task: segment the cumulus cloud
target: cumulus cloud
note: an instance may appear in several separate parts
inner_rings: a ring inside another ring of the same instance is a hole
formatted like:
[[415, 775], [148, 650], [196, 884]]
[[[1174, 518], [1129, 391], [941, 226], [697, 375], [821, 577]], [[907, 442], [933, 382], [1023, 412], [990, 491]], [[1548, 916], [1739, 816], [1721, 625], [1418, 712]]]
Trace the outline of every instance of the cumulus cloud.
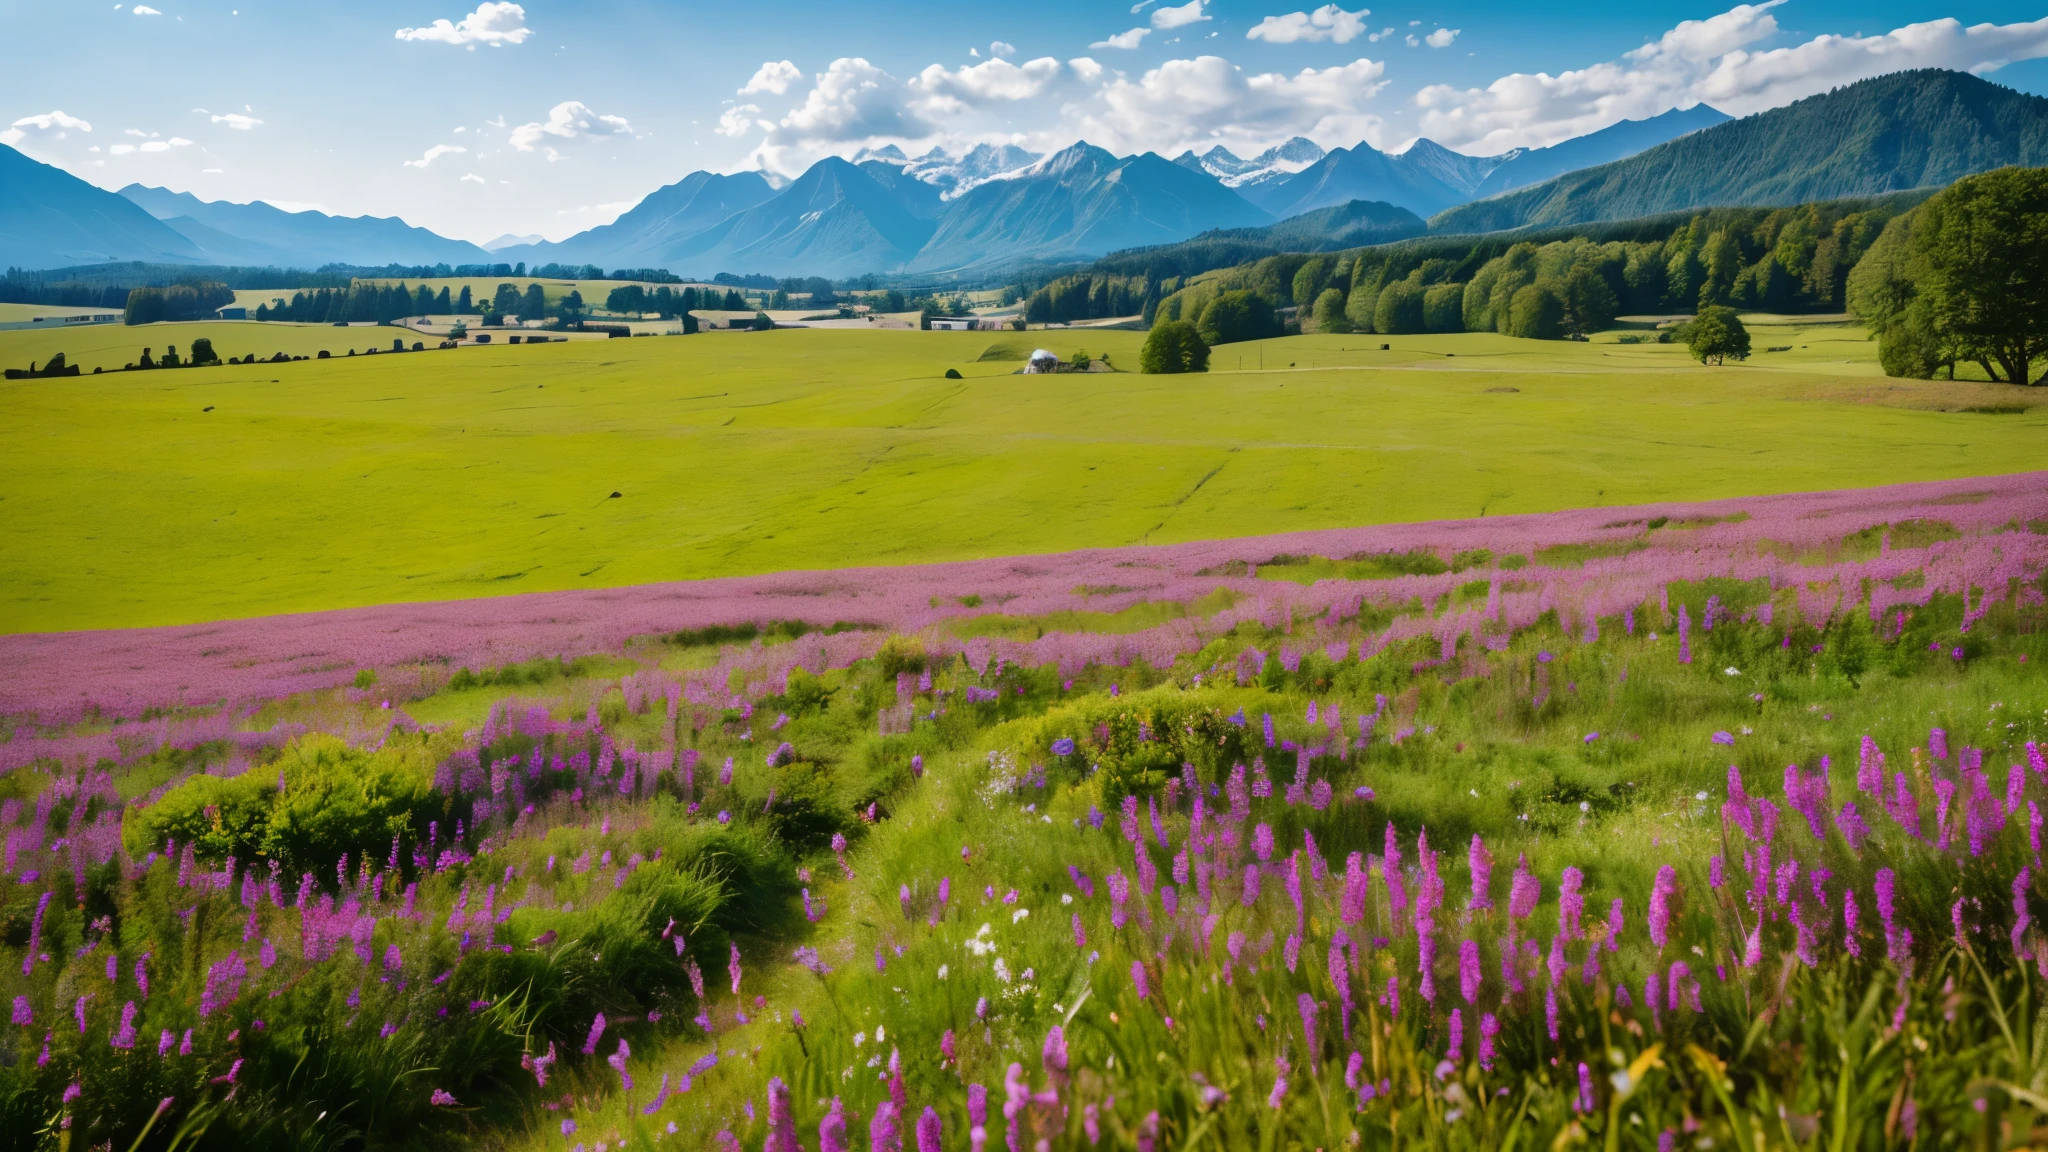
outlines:
[[1383, 63], [1364, 58], [1326, 69], [1306, 68], [1295, 74], [1249, 74], [1219, 56], [1169, 61], [1135, 79], [1119, 77], [1103, 85], [1090, 99], [1069, 106], [1069, 127], [1073, 132], [1114, 151], [1149, 149], [1163, 152], [1221, 141], [1242, 145], [1272, 143], [1295, 134], [1348, 143], [1377, 135], [1382, 120], [1370, 110], [1370, 103], [1385, 85]]
[[245, 114], [230, 113], [209, 116], [212, 123], [223, 124], [234, 130], [247, 131], [264, 123], [264, 121]]
[[[539, 146], [562, 142], [631, 132], [627, 119], [613, 115], [600, 115], [579, 101], [566, 101], [553, 106], [546, 121], [523, 124], [512, 129], [509, 139], [514, 148], [523, 152], [533, 152]], [[549, 146], [551, 156], [556, 155]]]
[[1017, 50], [1014, 45], [1004, 41], [996, 40], [991, 43], [989, 53], [990, 57], [1003, 58], [1014, 56]]
[[1151, 17], [1151, 22], [1153, 29], [1168, 30], [1210, 20], [1203, 10], [1207, 0], [1190, 0], [1187, 4], [1176, 7], [1159, 7], [1154, 10]]
[[1371, 14], [1367, 9], [1349, 13], [1333, 2], [1308, 13], [1299, 11], [1279, 16], [1269, 16], [1246, 32], [1247, 39], [1262, 39], [1275, 44], [1302, 42], [1323, 42], [1346, 43], [1365, 32], [1365, 18]]
[[908, 82], [920, 119], [953, 115], [970, 108], [994, 102], [1031, 100], [1046, 94], [1062, 77], [1064, 71], [1058, 59], [1044, 56], [1018, 66], [1000, 58], [950, 71], [934, 63]]
[[764, 62], [745, 85], [737, 90], [739, 95], [751, 95], [764, 92], [779, 96], [787, 93], [791, 86], [803, 80], [803, 74], [791, 61], [783, 60], [776, 62]]
[[438, 144], [427, 149], [420, 159], [416, 160], [405, 161], [403, 166], [424, 169], [431, 165], [435, 160], [444, 155], [466, 153], [467, 149], [461, 146]]
[[861, 57], [836, 59], [816, 80], [805, 100], [781, 119], [774, 130], [774, 144], [855, 142], [879, 136], [916, 138], [931, 132], [931, 127], [910, 108], [910, 94], [905, 85]]
[[1448, 47], [1460, 33], [1462, 29], [1453, 29], [1439, 28], [1424, 37], [1424, 42], [1431, 48], [1441, 48]]
[[728, 108], [722, 113], [718, 124], [714, 130], [719, 134], [735, 138], [745, 135], [754, 125], [754, 115], [762, 111], [758, 105], [750, 104], [743, 104]]
[[1151, 33], [1152, 29], [1148, 27], [1135, 27], [1124, 32], [1110, 36], [1101, 41], [1090, 44], [1090, 49], [1113, 49], [1132, 50], [1139, 47], [1143, 39]]
[[426, 27], [398, 29], [394, 35], [398, 40], [444, 43], [473, 49], [479, 43], [495, 47], [521, 44], [532, 34], [525, 24], [526, 15], [521, 4], [496, 0], [486, 0], [456, 24], [442, 17]]
[[158, 10], [146, 5], [137, 5], [131, 9], [132, 14], [139, 16], [155, 16], [163, 14]]
[[30, 138], [56, 140], [64, 139], [70, 131], [91, 132], [92, 128], [89, 122], [59, 110], [28, 116], [15, 121], [7, 128], [0, 131], [0, 144], [14, 146]]
[[1482, 155], [1519, 146], [1545, 146], [1628, 119], [1639, 119], [1704, 101], [1737, 116], [1774, 107], [1861, 79], [1906, 69], [1945, 68], [1986, 74], [2012, 62], [2048, 56], [2048, 18], [2025, 23], [1964, 25], [1952, 18], [1914, 24], [1873, 36], [1821, 35], [1788, 48], [1754, 49], [1780, 33], [1772, 11], [1782, 0], [1741, 5], [1707, 19], [1681, 22], [1656, 40], [1611, 61], [1555, 75], [1517, 73], [1501, 77], [1482, 90], [1433, 85], [1416, 94], [1424, 134]]

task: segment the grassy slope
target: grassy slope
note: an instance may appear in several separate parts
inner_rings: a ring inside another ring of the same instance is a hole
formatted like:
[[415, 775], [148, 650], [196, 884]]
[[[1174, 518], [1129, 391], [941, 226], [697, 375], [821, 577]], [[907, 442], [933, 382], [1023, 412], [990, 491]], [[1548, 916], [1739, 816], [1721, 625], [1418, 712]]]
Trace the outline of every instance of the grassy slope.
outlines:
[[[2018, 389], [1886, 381], [1876, 375], [1871, 345], [1838, 328], [1759, 330], [1756, 345], [1795, 345], [1737, 368], [1703, 370], [1674, 346], [1532, 343], [1488, 335], [1299, 338], [1265, 344], [1265, 372], [1234, 370], [1257, 346], [1220, 350], [1207, 377], [1093, 375], [1024, 380], [1011, 362], [976, 363], [987, 334], [808, 331], [453, 351], [415, 356], [4, 383], [0, 396], [11, 416], [0, 437], [0, 629], [19, 631], [165, 624], [243, 615], [868, 563], [895, 563], [1641, 501], [1868, 485], [2035, 468], [2048, 410], [1998, 416], [1930, 410], [1938, 403], [2030, 404]], [[218, 324], [72, 332], [64, 350], [91, 369], [79, 337], [109, 338], [99, 354], [126, 360], [142, 342], [181, 344], [204, 329], [224, 356], [302, 339], [331, 341], [338, 329]], [[1142, 333], [1031, 333], [1063, 356], [1082, 346], [1134, 365]], [[0, 364], [48, 356], [27, 346], [45, 334], [0, 334]]]

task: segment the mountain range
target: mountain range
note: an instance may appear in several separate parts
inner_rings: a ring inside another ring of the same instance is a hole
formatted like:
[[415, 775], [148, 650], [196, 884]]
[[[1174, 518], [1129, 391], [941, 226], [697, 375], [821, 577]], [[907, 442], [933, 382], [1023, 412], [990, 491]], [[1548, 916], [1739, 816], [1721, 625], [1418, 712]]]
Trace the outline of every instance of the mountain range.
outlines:
[[396, 218], [334, 216], [311, 210], [290, 212], [260, 201], [246, 204], [203, 201], [191, 194], [132, 183], [117, 192], [193, 243], [211, 264], [317, 267], [329, 264], [378, 265], [490, 262], [490, 252], [468, 242], [449, 239]]
[[1448, 210], [1430, 220], [1431, 231], [1468, 233], [1629, 218], [1698, 207], [1783, 205], [1945, 185], [1965, 175], [2008, 165], [2048, 165], [2048, 98], [2024, 94], [1965, 73], [1929, 69], [1891, 74], [1851, 84], [1784, 106], [1656, 144], [1629, 156]]
[[1328, 151], [1297, 137], [1246, 160], [1219, 146], [1169, 160], [1155, 153], [1119, 157], [1083, 141], [1046, 156], [1011, 145], [980, 145], [957, 156], [936, 148], [914, 159], [894, 145], [822, 160], [787, 184], [759, 172], [695, 172], [650, 194], [615, 221], [554, 243], [508, 235], [479, 248], [391, 218], [346, 217], [221, 202], [134, 184], [114, 194], [0, 145], [0, 266], [63, 267], [110, 260], [287, 266], [527, 262], [658, 268], [702, 276], [718, 271], [844, 278], [874, 272], [936, 277], [988, 277], [1026, 261], [1075, 261], [1217, 233], [1233, 243], [1328, 248], [1337, 238], [1408, 234], [1424, 216], [1431, 232], [1475, 232], [1626, 218], [1711, 205], [1789, 204], [1936, 185], [2002, 164], [2048, 164], [2048, 102], [1963, 73], [1926, 69], [1868, 80], [1736, 121], [1704, 104], [1614, 126], [1549, 147], [1473, 158], [1423, 138], [1391, 155], [1364, 143]]

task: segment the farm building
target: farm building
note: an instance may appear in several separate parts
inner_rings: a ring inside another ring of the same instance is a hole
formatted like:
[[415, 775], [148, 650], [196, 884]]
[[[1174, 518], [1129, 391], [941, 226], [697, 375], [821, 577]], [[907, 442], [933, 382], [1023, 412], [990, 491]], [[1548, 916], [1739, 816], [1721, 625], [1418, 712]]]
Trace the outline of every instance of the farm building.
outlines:
[[1037, 349], [1032, 352], [1023, 371], [1027, 374], [1050, 374], [1058, 372], [1060, 364], [1059, 357], [1050, 351], [1043, 349]]

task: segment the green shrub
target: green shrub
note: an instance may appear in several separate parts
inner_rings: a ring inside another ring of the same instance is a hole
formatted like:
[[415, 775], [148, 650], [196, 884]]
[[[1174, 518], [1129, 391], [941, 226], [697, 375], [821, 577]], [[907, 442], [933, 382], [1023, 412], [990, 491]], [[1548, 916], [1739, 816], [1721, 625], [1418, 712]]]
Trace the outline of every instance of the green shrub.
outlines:
[[1140, 371], [1149, 374], [1172, 374], [1207, 371], [1210, 348], [1195, 325], [1186, 321], [1169, 320], [1155, 324], [1140, 353]]
[[362, 751], [333, 736], [311, 735], [294, 743], [277, 762], [232, 778], [193, 776], [138, 813], [128, 828], [131, 854], [142, 855], [174, 841], [181, 847], [189, 845], [202, 860], [217, 861], [232, 857], [248, 866], [258, 860], [275, 860], [291, 871], [327, 875], [343, 854], [383, 856], [396, 839], [417, 841], [428, 822], [442, 815], [443, 803], [434, 792], [422, 748]]

